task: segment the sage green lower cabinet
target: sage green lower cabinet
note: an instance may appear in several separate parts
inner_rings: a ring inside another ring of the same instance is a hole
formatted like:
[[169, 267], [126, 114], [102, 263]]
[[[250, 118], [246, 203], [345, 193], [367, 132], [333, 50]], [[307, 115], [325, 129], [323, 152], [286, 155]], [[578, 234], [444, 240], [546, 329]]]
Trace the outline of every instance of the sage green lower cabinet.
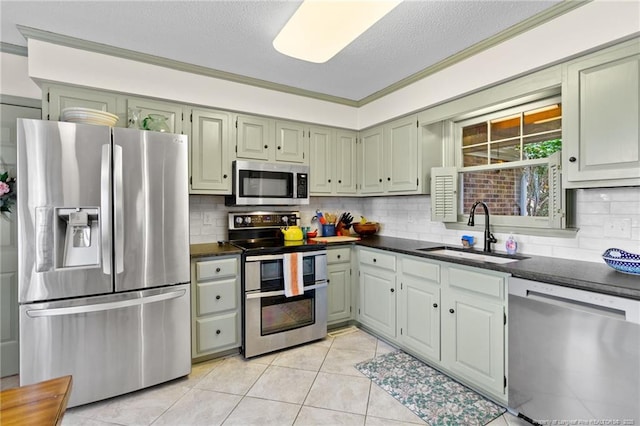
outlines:
[[192, 262], [191, 276], [192, 282], [192, 358], [199, 358], [241, 347], [241, 324], [239, 256], [234, 255], [201, 259]]
[[334, 324], [347, 321], [352, 318], [351, 295], [352, 288], [351, 283], [351, 246], [328, 248], [327, 260], [328, 290], [328, 325]]
[[436, 362], [441, 361], [440, 344], [440, 313], [441, 309], [440, 266], [437, 262], [432, 262], [413, 257], [403, 257], [399, 260], [401, 272], [399, 276], [400, 286], [398, 305], [398, 317], [400, 332], [399, 341], [405, 346]]
[[474, 268], [448, 266], [443, 272], [442, 281], [443, 286], [441, 324], [442, 363], [447, 369], [484, 389], [499, 398], [506, 399], [505, 342], [506, 304], [505, 300], [506, 274]]
[[379, 250], [359, 249], [359, 298], [358, 321], [384, 336], [395, 339], [396, 335], [396, 255]]

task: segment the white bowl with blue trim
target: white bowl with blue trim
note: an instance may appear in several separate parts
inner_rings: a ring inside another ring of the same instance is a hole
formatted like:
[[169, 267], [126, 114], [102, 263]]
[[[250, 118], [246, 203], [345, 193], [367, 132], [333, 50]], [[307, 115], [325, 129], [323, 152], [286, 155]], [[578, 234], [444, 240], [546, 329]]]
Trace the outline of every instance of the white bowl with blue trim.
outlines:
[[631, 274], [640, 275], [640, 255], [638, 254], [630, 253], [620, 249], [614, 248], [609, 248], [604, 252], [602, 256], [607, 265], [618, 271]]

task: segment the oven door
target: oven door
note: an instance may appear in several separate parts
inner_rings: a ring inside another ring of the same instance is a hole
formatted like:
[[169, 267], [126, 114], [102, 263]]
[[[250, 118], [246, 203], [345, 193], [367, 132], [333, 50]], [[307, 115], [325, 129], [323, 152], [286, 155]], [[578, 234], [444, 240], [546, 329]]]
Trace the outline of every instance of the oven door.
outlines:
[[325, 337], [327, 330], [327, 299], [326, 250], [303, 253], [303, 267], [304, 293], [294, 297], [285, 297], [282, 261], [284, 255], [248, 256], [245, 261], [245, 278], [244, 351], [246, 358], [293, 346]]

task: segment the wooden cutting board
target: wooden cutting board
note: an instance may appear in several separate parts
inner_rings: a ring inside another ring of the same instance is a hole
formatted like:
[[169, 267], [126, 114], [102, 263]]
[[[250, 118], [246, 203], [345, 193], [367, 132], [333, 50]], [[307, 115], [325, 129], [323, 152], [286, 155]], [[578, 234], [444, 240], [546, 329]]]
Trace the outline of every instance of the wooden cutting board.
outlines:
[[319, 237], [309, 238], [310, 241], [312, 241], [324, 243], [347, 242], [357, 241], [361, 239], [359, 237], [341, 236], [328, 236], [326, 237]]

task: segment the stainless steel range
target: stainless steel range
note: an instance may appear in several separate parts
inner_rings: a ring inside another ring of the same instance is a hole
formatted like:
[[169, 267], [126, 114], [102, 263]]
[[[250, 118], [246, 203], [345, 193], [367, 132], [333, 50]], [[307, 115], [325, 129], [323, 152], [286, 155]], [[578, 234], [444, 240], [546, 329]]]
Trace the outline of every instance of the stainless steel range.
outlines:
[[[250, 213], [229, 213], [229, 241], [242, 250], [243, 334], [243, 352], [246, 357], [251, 357], [326, 337], [327, 331], [327, 258], [326, 245], [313, 243], [284, 241], [280, 228], [288, 224], [295, 224], [299, 219], [299, 212], [250, 212]], [[284, 258], [291, 253], [298, 253], [302, 258], [303, 291], [299, 296], [285, 297]]]

